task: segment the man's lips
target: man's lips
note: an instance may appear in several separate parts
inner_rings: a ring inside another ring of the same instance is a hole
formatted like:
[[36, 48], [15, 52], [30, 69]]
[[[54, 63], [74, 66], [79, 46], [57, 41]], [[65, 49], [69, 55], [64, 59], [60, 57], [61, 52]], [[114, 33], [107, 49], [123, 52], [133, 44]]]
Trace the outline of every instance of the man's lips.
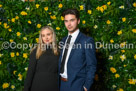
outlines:
[[73, 27], [68, 27], [68, 29], [71, 29]]

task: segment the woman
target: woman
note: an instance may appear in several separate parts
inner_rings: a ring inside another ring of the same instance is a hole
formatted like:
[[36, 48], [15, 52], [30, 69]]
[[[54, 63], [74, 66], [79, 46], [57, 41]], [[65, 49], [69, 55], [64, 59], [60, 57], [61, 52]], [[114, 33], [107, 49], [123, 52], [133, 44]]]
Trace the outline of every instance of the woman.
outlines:
[[58, 62], [59, 58], [58, 51], [56, 43], [56, 36], [54, 30], [50, 26], [46, 26], [42, 28], [39, 35], [39, 43], [37, 47], [33, 49], [33, 50], [30, 55], [29, 65], [24, 87], [24, 91], [58, 91], [58, 75], [57, 71], [58, 67]]

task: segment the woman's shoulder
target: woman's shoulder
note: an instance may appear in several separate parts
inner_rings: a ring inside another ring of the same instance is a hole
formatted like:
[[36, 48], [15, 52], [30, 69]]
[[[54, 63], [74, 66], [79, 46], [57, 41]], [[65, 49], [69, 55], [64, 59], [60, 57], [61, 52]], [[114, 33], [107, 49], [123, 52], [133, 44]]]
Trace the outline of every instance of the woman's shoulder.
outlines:
[[37, 47], [35, 47], [31, 49], [30, 53], [31, 55], [35, 55], [37, 50]]

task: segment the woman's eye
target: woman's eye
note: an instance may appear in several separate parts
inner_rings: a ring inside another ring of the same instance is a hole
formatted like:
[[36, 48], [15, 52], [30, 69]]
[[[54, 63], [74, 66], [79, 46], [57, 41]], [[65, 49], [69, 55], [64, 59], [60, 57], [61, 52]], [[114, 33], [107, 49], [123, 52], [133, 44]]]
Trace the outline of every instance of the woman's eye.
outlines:
[[49, 35], [51, 34], [46, 34]]
[[42, 37], [45, 37], [45, 35], [42, 35]]

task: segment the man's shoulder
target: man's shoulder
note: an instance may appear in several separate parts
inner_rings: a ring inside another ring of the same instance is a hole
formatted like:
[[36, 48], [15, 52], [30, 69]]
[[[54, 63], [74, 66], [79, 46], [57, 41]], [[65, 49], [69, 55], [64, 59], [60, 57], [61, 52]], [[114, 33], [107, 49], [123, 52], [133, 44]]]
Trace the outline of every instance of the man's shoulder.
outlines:
[[87, 41], [88, 40], [94, 40], [92, 37], [88, 36], [81, 32], [80, 31], [81, 36], [81, 40]]

